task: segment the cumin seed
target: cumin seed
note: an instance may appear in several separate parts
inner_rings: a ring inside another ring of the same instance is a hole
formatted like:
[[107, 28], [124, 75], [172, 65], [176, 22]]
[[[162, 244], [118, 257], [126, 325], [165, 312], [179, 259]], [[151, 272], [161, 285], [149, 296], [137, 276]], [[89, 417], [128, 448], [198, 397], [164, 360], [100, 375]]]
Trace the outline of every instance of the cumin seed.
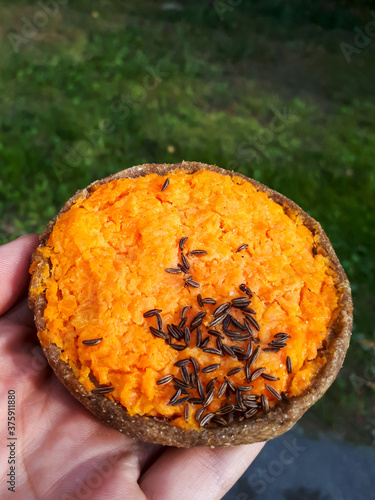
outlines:
[[183, 367], [180, 367], [181, 374], [184, 382], [188, 385], [190, 385], [190, 377], [186, 367], [185, 366], [181, 366]]
[[246, 411], [244, 415], [246, 420], [247, 419], [250, 418], [256, 414], [258, 410], [258, 408], [252, 408], [247, 411]]
[[246, 392], [252, 389], [254, 387], [252, 386], [237, 386], [237, 389], [241, 391], [242, 392]]
[[224, 418], [219, 416], [220, 415], [215, 415], [212, 420], [212, 422], [223, 426], [227, 426], [228, 425]]
[[184, 236], [186, 237], [182, 237], [179, 242], [179, 247], [182, 252], [183, 250], [184, 245], [188, 238], [189, 237]]
[[214, 377], [214, 378], [210, 380], [206, 387], [206, 393], [207, 393], [213, 388], [215, 383], [217, 379], [217, 377]]
[[275, 338], [280, 338], [287, 339], [292, 337], [288, 334], [283, 332], [280, 332], [274, 335]]
[[203, 407], [201, 408], [196, 412], [195, 417], [196, 421], [199, 421], [201, 418], [203, 414], [206, 409]]
[[227, 373], [227, 376], [231, 376], [236, 374], [243, 370], [243, 367], [236, 367], [232, 369]]
[[214, 416], [216, 414], [212, 413], [207, 413], [200, 421], [200, 427], [204, 427]]
[[190, 362], [190, 358], [186, 358], [181, 360], [180, 360], [175, 363], [174, 362], [174, 366], [178, 367], [187, 366]]
[[250, 377], [249, 382], [251, 382], [257, 379], [266, 369], [265, 367], [260, 367], [253, 372]]
[[244, 284], [241, 284], [240, 287], [239, 287], [242, 292], [247, 294], [248, 296], [252, 297], [253, 295], [253, 294], [249, 288]]
[[208, 335], [207, 337], [203, 339], [200, 345], [200, 348], [204, 350], [208, 344], [210, 339]]
[[168, 405], [172, 405], [178, 400], [181, 395], [182, 392], [181, 389], [178, 389], [175, 393], [170, 399], [167, 404]]
[[258, 331], [260, 330], [260, 326], [256, 319], [254, 317], [247, 313], [244, 313], [245, 316], [255, 329]]
[[216, 413], [222, 415], [227, 414], [233, 411], [234, 407], [234, 405], [232, 404], [226, 404], [220, 408]]
[[216, 317], [210, 322], [208, 326], [211, 327], [217, 326], [219, 324], [224, 320], [227, 315], [228, 314], [224, 313]]
[[178, 328], [182, 330], [185, 326], [187, 322], [187, 318], [185, 317], [182, 319], [181, 319], [178, 325]]
[[185, 282], [186, 285], [189, 286], [193, 287], [194, 288], [199, 288], [200, 286], [200, 284], [191, 279], [187, 279]]
[[237, 356], [230, 346], [223, 344], [223, 348], [224, 352], [230, 356], [235, 359], [237, 359]]
[[266, 414], [269, 412], [269, 407], [268, 400], [264, 394], [262, 394], [261, 397], [261, 404], [263, 413]]
[[98, 345], [101, 341], [102, 343], [103, 338], [98, 338], [94, 339], [84, 340], [82, 342], [83, 345], [88, 346], [93, 346]]
[[237, 253], [248, 247], [248, 244], [243, 244], [239, 246], [235, 253]]
[[203, 303], [201, 294], [198, 294], [197, 296], [197, 300], [199, 307], [203, 308], [204, 304]]
[[243, 307], [241, 306], [246, 307], [250, 302], [250, 298], [248, 297], [237, 297], [231, 300], [231, 302], [232, 306], [236, 307], [238, 306]]
[[230, 319], [234, 327], [237, 328], [242, 331], [246, 331], [246, 327], [240, 323], [237, 319], [230, 315]]
[[172, 347], [174, 350], [179, 351], [183, 351], [188, 346], [184, 345], [172, 344], [171, 342], [170, 347]]
[[291, 374], [292, 372], [292, 364], [291, 359], [288, 355], [286, 358], [286, 362], [287, 370], [288, 374]]
[[186, 423], [188, 423], [189, 419], [189, 405], [190, 404], [186, 403], [184, 409], [184, 418]]
[[267, 384], [265, 384], [265, 386], [270, 393], [277, 399], [280, 401], [282, 398], [282, 397], [278, 392], [277, 390]]
[[168, 375], [160, 379], [155, 383], [158, 385], [164, 385], [168, 383], [173, 379], [173, 375]]
[[190, 329], [193, 330], [202, 324], [203, 320], [207, 313], [205, 311], [201, 311], [193, 318], [190, 324]]
[[167, 340], [168, 337], [166, 333], [151, 326], [150, 325], [149, 329], [154, 336], [162, 339]]
[[216, 303], [216, 302], [213, 298], [207, 297], [209, 298], [202, 299], [202, 303], [205, 304], [215, 305]]
[[209, 329], [208, 332], [209, 335], [212, 335], [222, 339], [226, 338], [225, 337], [222, 333], [217, 330]]
[[156, 314], [156, 318], [157, 322], [158, 330], [163, 331], [163, 324], [162, 319], [160, 315], [161, 314]]
[[225, 311], [231, 307], [231, 305], [228, 301], [227, 303], [224, 303], [219, 306], [214, 310], [213, 315], [215, 317], [219, 316], [221, 313]]
[[172, 406], [176, 406], [182, 404], [186, 402], [190, 399], [190, 395], [186, 395], [188, 396], [184, 396], [179, 399], [170, 405]]
[[291, 402], [289, 398], [285, 392], [283, 391], [282, 390], [281, 395], [282, 399], [286, 402], [289, 403]]
[[186, 326], [185, 325], [184, 332], [184, 337], [185, 343], [187, 347], [190, 345], [191, 337], [190, 329]]
[[227, 382], [224, 381], [221, 386], [218, 392], [217, 397], [217, 398], [221, 398], [223, 395], [227, 387], [228, 387]]
[[207, 366], [203, 368], [202, 369], [202, 373], [209, 373], [213, 371], [214, 371], [220, 367], [220, 364], [212, 364]]
[[199, 377], [197, 377], [197, 390], [200, 398], [203, 400], [205, 399], [205, 393], [202, 382], [201, 381]]
[[190, 265], [185, 255], [181, 252], [181, 259], [184, 266], [188, 271], [190, 267]]
[[190, 360], [193, 366], [194, 370], [196, 374], [197, 375], [198, 375], [200, 370], [199, 365], [197, 361], [194, 357], [190, 357]]
[[[203, 351], [209, 353], [221, 356], [223, 356], [222, 350], [221, 352], [220, 350], [213, 348], [207, 348], [207, 347], [203, 349]], [[210, 338], [208, 337], [207, 337], [208, 339]]]
[[181, 269], [171, 268], [167, 268], [164, 270], [168, 273], [173, 274], [178, 274], [182, 272], [182, 270]]
[[168, 177], [163, 184], [163, 185], [161, 189], [161, 191], [165, 191], [169, 185], [170, 181]]
[[188, 253], [189, 256], [203, 255], [207, 255], [207, 251], [203, 250], [201, 250], [197, 249], [199, 250], [194, 250]]
[[254, 351], [252, 355], [249, 359], [250, 364], [253, 364], [256, 360], [258, 357], [260, 353], [260, 346], [258, 346]]
[[224, 375], [224, 379], [228, 386], [230, 390], [234, 393], [236, 392], [236, 388], [234, 384], [225, 376]]
[[280, 380], [280, 378], [272, 375], [271, 374], [263, 373], [262, 372], [261, 377], [265, 379], [265, 380], [272, 381], [276, 381]]
[[180, 314], [180, 318], [183, 319], [185, 318], [186, 314], [192, 307], [193, 306], [187, 305], [183, 307]]
[[114, 391], [114, 387], [99, 387], [92, 390], [91, 393], [99, 395], [108, 394]]
[[203, 407], [207, 407], [212, 401], [214, 397], [214, 395], [215, 391], [214, 386], [208, 393], [204, 401], [203, 402]]
[[[178, 263], [177, 265], [180, 270], [185, 274], [188, 274], [188, 268], [187, 268], [182, 264]], [[185, 282], [186, 284], [187, 279]]]
[[163, 311], [159, 309], [153, 309], [151, 310], [150, 310], [144, 313], [143, 316], [145, 318], [149, 318]]
[[197, 405], [201, 405], [203, 402], [204, 401], [200, 398], [190, 398], [189, 403], [192, 404]]

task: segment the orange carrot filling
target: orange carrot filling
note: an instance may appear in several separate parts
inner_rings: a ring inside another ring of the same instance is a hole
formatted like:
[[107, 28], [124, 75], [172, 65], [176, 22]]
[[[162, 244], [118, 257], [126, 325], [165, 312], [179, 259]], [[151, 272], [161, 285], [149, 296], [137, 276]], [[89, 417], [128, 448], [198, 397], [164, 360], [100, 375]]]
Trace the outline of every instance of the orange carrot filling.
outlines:
[[45, 292], [47, 302], [44, 314], [46, 329], [38, 334], [44, 347], [51, 341], [62, 350], [61, 358], [68, 364], [88, 392], [104, 386], [103, 396], [122, 403], [129, 413], [167, 418], [178, 427], [194, 428], [214, 422], [225, 424], [231, 418], [248, 418], [278, 403], [281, 396], [288, 399], [304, 391], [326, 360], [319, 353], [338, 304], [338, 297], [328, 259], [315, 250], [319, 243], [298, 217], [294, 220], [283, 212], [283, 208], [243, 179], [206, 171], [191, 174], [176, 170], [165, 177], [152, 174], [135, 179], [123, 179], [97, 186], [88, 199], [81, 198], [57, 220], [46, 246], [38, 249], [39, 253], [51, 262], [51, 270], [45, 265], [43, 282], [30, 292], [36, 294]]

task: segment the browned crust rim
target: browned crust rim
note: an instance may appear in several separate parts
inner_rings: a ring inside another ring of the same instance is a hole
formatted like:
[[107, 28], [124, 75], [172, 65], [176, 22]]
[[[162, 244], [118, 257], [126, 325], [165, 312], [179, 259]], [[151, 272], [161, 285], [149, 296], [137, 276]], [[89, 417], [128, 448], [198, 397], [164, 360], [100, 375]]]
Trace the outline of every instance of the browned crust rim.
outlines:
[[[169, 425], [167, 420], [153, 417], [135, 416], [131, 417], [121, 404], [113, 402], [103, 395], [97, 395], [87, 392], [75, 377], [71, 368], [60, 359], [61, 350], [52, 342], [43, 350], [50, 364], [60, 380], [76, 398], [103, 422], [131, 437], [158, 444], [185, 447], [209, 445], [214, 446], [225, 446], [245, 444], [269, 440], [282, 434], [291, 428], [309, 407], [313, 405], [327, 390], [335, 379], [343, 363], [350, 339], [352, 326], [352, 302], [349, 282], [328, 238], [319, 223], [302, 210], [298, 205], [284, 196], [256, 181], [237, 173], [225, 170], [215, 166], [194, 162], [184, 162], [175, 164], [147, 164], [133, 167], [92, 183], [68, 200], [40, 236], [40, 247], [45, 245], [56, 221], [61, 214], [68, 210], [77, 199], [82, 196], [88, 197], [96, 186], [121, 178], [136, 178], [151, 173], [165, 175], [176, 169], [183, 169], [192, 172], [202, 169], [206, 169], [225, 175], [239, 177], [252, 184], [260, 191], [267, 193], [271, 199], [280, 204], [291, 218], [299, 217], [315, 236], [318, 251], [329, 258], [334, 274], [339, 297], [339, 310], [328, 334], [328, 344], [325, 353], [327, 361], [306, 391], [292, 399], [290, 405], [282, 402], [270, 410], [268, 414], [256, 418], [234, 423], [228, 427], [211, 427], [200, 431], [183, 429]], [[33, 311], [38, 332], [44, 328], [43, 314], [46, 304], [44, 294], [34, 296], [30, 294], [29, 305]], [[35, 252], [31, 261], [37, 263], [30, 286], [30, 292], [42, 281], [41, 268], [43, 263], [40, 256]]]

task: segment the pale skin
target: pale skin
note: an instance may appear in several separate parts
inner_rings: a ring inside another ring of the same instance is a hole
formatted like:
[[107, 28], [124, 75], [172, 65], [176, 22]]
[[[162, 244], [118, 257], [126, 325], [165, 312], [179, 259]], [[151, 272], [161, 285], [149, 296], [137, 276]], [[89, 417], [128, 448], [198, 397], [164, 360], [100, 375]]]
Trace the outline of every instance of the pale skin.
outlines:
[[256, 457], [264, 443], [226, 448], [199, 448], [183, 449], [153, 445], [131, 439], [104, 425], [70, 395], [49, 367], [39, 347], [32, 315], [28, 308], [26, 295], [29, 278], [28, 270], [31, 254], [38, 244], [38, 235], [30, 234], [0, 247], [0, 337], [1, 443], [10, 442], [7, 421], [8, 390], [16, 390], [16, 482], [15, 493], [9, 492], [7, 482], [9, 449], [5, 444], [0, 447], [1, 498], [57, 500], [79, 499], [102, 500], [186, 500], [220, 500]]

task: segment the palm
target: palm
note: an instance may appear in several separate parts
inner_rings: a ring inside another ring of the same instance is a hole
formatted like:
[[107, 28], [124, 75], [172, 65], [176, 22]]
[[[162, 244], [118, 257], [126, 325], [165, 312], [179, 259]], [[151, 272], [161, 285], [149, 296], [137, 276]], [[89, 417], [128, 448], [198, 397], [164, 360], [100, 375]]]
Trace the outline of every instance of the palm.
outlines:
[[[0, 278], [2, 285], [0, 293], [0, 315], [6, 311], [0, 318], [0, 352], [2, 361], [0, 371], [2, 404], [6, 405], [8, 389], [16, 389], [16, 494], [10, 498], [23, 499], [57, 499], [61, 500], [87, 498], [91, 500], [102, 499], [164, 499], [220, 499], [259, 452], [261, 445], [255, 445], [213, 450], [209, 448], [185, 449], [167, 448], [130, 439], [102, 424], [68, 393], [49, 367], [38, 344], [34, 325], [25, 298], [12, 307], [27, 283], [27, 271], [31, 250], [37, 243], [36, 236], [30, 235], [0, 248]], [[9, 472], [8, 457], [8, 448], [1, 447], [2, 476]], [[9, 437], [6, 419], [2, 420], [2, 436]], [[7, 478], [1, 483], [6, 485]]]

